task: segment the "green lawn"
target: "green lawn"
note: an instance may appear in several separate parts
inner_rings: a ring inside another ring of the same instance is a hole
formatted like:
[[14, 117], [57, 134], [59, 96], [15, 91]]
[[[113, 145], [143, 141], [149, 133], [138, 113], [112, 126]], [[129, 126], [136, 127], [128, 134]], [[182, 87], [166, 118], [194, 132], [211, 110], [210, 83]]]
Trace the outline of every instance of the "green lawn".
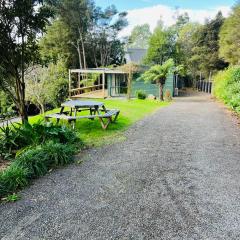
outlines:
[[[135, 122], [144, 117], [152, 113], [161, 107], [167, 106], [169, 103], [150, 100], [120, 100], [101, 100], [101, 102], [104, 102], [107, 109], [120, 109], [120, 114], [118, 119], [116, 123], [110, 124], [107, 130], [102, 130], [100, 123], [96, 118], [94, 121], [86, 119], [81, 119], [76, 122], [76, 130], [79, 137], [83, 140], [86, 145], [91, 146], [97, 146], [109, 143], [120, 140], [124, 138], [123, 132], [131, 125]], [[43, 118], [41, 116], [30, 117], [30, 123], [36, 122]], [[50, 112], [59, 112], [59, 109], [55, 109]], [[67, 124], [65, 121], [59, 121], [63, 124]], [[85, 113], [88, 114], [88, 112]]]

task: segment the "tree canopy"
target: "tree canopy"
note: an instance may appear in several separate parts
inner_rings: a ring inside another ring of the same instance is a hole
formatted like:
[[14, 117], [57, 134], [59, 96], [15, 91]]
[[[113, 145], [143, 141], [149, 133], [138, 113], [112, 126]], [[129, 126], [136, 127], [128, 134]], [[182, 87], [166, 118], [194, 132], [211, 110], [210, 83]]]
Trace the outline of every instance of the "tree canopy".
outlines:
[[142, 25], [138, 25], [134, 27], [129, 38], [128, 43], [128, 47], [130, 48], [134, 48], [147, 49], [149, 45], [149, 40], [151, 36], [150, 25], [148, 24], [144, 24]]
[[219, 40], [220, 47], [219, 56], [223, 58], [223, 59], [231, 64], [239, 64], [240, 62], [240, 10], [240, 4], [239, 4], [233, 8], [233, 12], [232, 13], [225, 21], [221, 29], [220, 34], [220, 42]]

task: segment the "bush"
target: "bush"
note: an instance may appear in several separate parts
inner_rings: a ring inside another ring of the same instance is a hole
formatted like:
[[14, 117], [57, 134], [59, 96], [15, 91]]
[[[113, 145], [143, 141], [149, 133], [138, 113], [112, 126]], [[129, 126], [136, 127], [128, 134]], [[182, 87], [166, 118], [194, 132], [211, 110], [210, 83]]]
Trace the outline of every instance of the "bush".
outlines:
[[141, 90], [137, 90], [136, 92], [136, 96], [137, 98], [142, 100], [146, 99], [147, 96], [145, 92]]
[[0, 172], [0, 198], [1, 198], [17, 190], [18, 189], [25, 187], [28, 183], [28, 178], [27, 180], [28, 173], [27, 169], [19, 166], [17, 166], [14, 164], [12, 164], [12, 165], [2, 172]]
[[8, 194], [15, 192], [15, 191], [24, 187], [29, 183], [31, 179], [41, 176], [45, 175], [50, 169], [65, 165], [73, 161], [73, 156], [76, 150], [76, 148], [72, 145], [57, 143], [51, 141], [44, 144], [34, 147], [27, 150], [18, 156], [17, 156], [15, 160], [7, 169], [0, 173], [0, 197], [4, 197]]
[[0, 156], [6, 159], [10, 158], [14, 158], [18, 151], [22, 149], [27, 148], [30, 146], [34, 146], [42, 144], [50, 140], [54, 142], [65, 144], [69, 144], [80, 143], [80, 139], [78, 139], [75, 133], [70, 129], [64, 126], [54, 125], [51, 123], [45, 123], [39, 122], [32, 125], [28, 123], [21, 125], [12, 124], [11, 126], [7, 125], [8, 126], [0, 128]]
[[229, 67], [227, 70], [218, 72], [218, 74], [214, 76], [214, 95], [219, 99], [236, 111], [240, 113], [240, 68], [239, 66], [235, 66], [233, 67]]
[[75, 153], [76, 149], [71, 145], [67, 145], [59, 143], [55, 143], [51, 141], [44, 144], [28, 150], [19, 155], [16, 159], [13, 164], [18, 167], [22, 167], [28, 169], [28, 178], [34, 178], [45, 175], [49, 170], [49, 169], [54, 168], [58, 166], [62, 166], [72, 162], [74, 153]]

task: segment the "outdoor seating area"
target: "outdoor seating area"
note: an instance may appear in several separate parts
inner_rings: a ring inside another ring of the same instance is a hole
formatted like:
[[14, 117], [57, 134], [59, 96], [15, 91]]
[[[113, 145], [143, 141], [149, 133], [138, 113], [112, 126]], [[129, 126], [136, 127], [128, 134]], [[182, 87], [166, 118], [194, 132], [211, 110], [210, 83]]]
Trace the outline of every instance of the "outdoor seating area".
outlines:
[[[45, 120], [47, 121], [50, 119], [56, 119], [58, 124], [60, 120], [65, 120], [69, 122], [69, 124], [71, 124], [73, 129], [75, 128], [75, 124], [77, 120], [84, 119], [94, 120], [95, 118], [99, 119], [100, 122], [103, 129], [106, 130], [108, 127], [110, 123], [112, 123], [116, 122], [120, 112], [120, 110], [115, 109], [107, 110], [103, 102], [87, 101], [75, 100], [71, 100], [61, 104], [61, 109], [59, 113], [57, 113], [49, 114], [45, 116]], [[89, 115], [78, 115], [78, 113], [80, 113], [84, 111], [89, 111]], [[68, 110], [65, 109], [67, 108]]]

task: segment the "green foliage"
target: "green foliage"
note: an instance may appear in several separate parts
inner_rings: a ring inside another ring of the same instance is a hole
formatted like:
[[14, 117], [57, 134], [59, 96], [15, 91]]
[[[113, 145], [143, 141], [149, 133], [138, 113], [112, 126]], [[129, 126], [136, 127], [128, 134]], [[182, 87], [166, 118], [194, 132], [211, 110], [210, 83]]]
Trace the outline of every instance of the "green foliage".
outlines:
[[[73, 156], [76, 151], [76, 149], [73, 145], [57, 143], [51, 141], [38, 146], [30, 148], [26, 151], [19, 155], [9, 167], [0, 173], [0, 198], [5, 196], [18, 190], [23, 188], [34, 178], [45, 175], [49, 170], [55, 168], [59, 166], [63, 166], [73, 161]], [[7, 197], [12, 200], [17, 200], [12, 194], [12, 197]]]
[[17, 194], [14, 193], [9, 195], [4, 199], [3, 198], [4, 201], [9, 202], [14, 202], [19, 200], [22, 198]]
[[5, 170], [1, 172], [0, 173], [0, 198], [1, 198], [11, 193], [17, 191], [15, 190], [20, 189], [28, 185], [28, 180], [27, 178], [28, 174], [28, 170], [22, 167], [17, 166], [14, 164], [12, 164]]
[[142, 99], [142, 100], [146, 99], [147, 95], [146, 94], [143, 90], [137, 90], [136, 92], [136, 96], [138, 99]]
[[25, 106], [25, 72], [29, 65], [35, 62], [39, 61], [39, 55], [37, 41], [38, 36], [44, 29], [49, 19], [52, 15], [52, 10], [46, 6], [44, 1], [34, 0], [32, 1], [26, 0], [20, 1], [1, 1], [0, 14], [0, 77], [0, 87], [10, 96], [17, 106], [23, 121], [27, 121], [28, 119], [27, 112]]
[[149, 24], [145, 24], [141, 25], [138, 25], [134, 27], [129, 38], [128, 48], [135, 48], [146, 49], [148, 48], [149, 40], [150, 36], [151, 38], [151, 33]]
[[173, 43], [171, 37], [171, 32], [167, 30], [165, 30], [160, 26], [154, 30], [154, 31], [149, 41], [149, 46], [147, 54], [145, 61], [145, 63], [150, 64], [162, 64], [168, 59], [172, 56], [173, 48]]
[[16, 155], [24, 151], [30, 147], [39, 145], [51, 140], [57, 143], [66, 144], [72, 144], [76, 143], [81, 144], [81, 142], [73, 131], [68, 128], [64, 126], [53, 125], [52, 123], [43, 123], [39, 122], [34, 124], [24, 123], [26, 124], [18, 125], [14, 124], [10, 126], [2, 127], [0, 130], [0, 156], [4, 157], [5, 159], [12, 158]]
[[76, 150], [73, 145], [57, 143], [51, 141], [41, 145], [36, 146], [38, 147], [31, 148], [18, 156], [12, 164], [18, 168], [24, 168], [28, 170], [27, 177], [30, 179], [45, 175], [50, 169], [65, 165], [73, 161], [73, 156]]
[[147, 82], [155, 82], [159, 84], [165, 84], [165, 83], [167, 76], [173, 68], [174, 67], [174, 63], [173, 59], [169, 59], [162, 65], [155, 65], [153, 66], [142, 75], [142, 78]]
[[195, 37], [196, 41], [195, 45], [193, 49], [193, 54], [191, 58], [191, 61], [196, 64], [197, 67], [198, 65], [198, 70], [202, 72], [203, 73], [205, 78], [208, 78], [210, 72], [215, 73], [216, 73], [216, 71], [224, 69], [227, 65], [223, 60], [219, 58], [219, 35], [220, 29], [224, 21], [224, 19], [221, 12], [219, 12], [214, 19], [208, 22], [197, 30]]
[[220, 42], [219, 40], [220, 48], [220, 52], [219, 54], [223, 59], [232, 64], [239, 64], [240, 62], [240, 50], [239, 46], [240, 32], [240, 4], [238, 4], [238, 5], [234, 7], [232, 14], [226, 19], [221, 29], [220, 34]]
[[227, 70], [218, 72], [214, 77], [214, 95], [219, 99], [236, 111], [240, 113], [240, 69], [239, 65], [234, 67], [229, 67]]
[[53, 21], [51, 25], [47, 26], [46, 30], [46, 34], [40, 40], [39, 44], [40, 50], [40, 54], [44, 62], [51, 62], [55, 64], [60, 60], [58, 59], [65, 59], [66, 62], [70, 65], [71, 63], [69, 57], [70, 59], [71, 52], [73, 52], [73, 47], [70, 43], [71, 36], [68, 28], [64, 22], [59, 19], [57, 19]]
[[50, 104], [57, 108], [61, 103], [67, 99], [68, 95], [68, 72], [66, 67], [66, 63], [63, 59], [59, 59], [56, 64], [51, 63], [46, 67], [39, 66], [35, 66], [26, 77], [26, 99], [37, 105], [41, 110], [42, 113], [44, 113], [46, 104]]
[[168, 59], [164, 64], [160, 65], [155, 65], [153, 66], [142, 75], [142, 78], [147, 82], [157, 82], [155, 83], [159, 84], [159, 92], [160, 100], [164, 101], [163, 100], [163, 87], [165, 83], [167, 76], [172, 70], [173, 72], [174, 63], [173, 59]]

